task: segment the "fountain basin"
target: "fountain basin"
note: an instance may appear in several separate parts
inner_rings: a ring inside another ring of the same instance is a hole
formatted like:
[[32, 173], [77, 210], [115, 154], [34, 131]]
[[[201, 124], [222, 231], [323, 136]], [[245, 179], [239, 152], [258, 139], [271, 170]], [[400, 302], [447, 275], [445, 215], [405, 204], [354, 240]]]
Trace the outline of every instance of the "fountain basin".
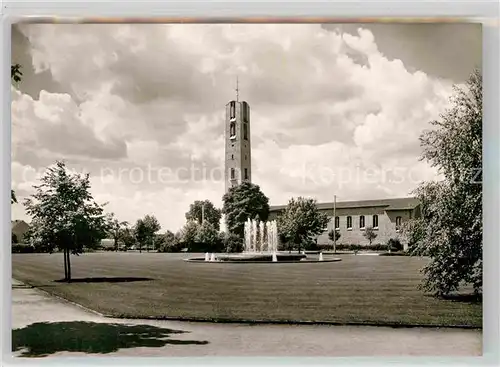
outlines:
[[[221, 255], [216, 258], [220, 261], [247, 261], [258, 262], [256, 261], [273, 262], [273, 253], [246, 253], [248, 254], [243, 253], [241, 254], [237, 254]], [[276, 253], [276, 259], [278, 262], [283, 261], [300, 261], [306, 259], [306, 255], [302, 254], [294, 254], [280, 253]]]
[[200, 262], [209, 264], [212, 263], [268, 263], [276, 264], [291, 263], [323, 263], [341, 261], [341, 258], [326, 258], [321, 260], [317, 259], [308, 259], [306, 255], [294, 253], [293, 254], [285, 253], [275, 253], [276, 258], [273, 262], [273, 253], [240, 253], [238, 254], [223, 254], [215, 256], [215, 261], [206, 261], [203, 257], [186, 259], [183, 261], [194, 262]]

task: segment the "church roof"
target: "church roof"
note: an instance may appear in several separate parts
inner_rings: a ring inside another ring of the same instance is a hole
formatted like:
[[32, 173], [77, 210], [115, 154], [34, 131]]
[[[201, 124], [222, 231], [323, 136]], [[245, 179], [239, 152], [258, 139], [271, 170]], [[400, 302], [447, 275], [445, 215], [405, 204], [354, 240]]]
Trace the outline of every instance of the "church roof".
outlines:
[[[405, 210], [414, 209], [419, 203], [419, 199], [412, 197], [407, 197], [405, 198], [399, 198], [381, 199], [371, 200], [349, 201], [340, 201], [336, 202], [336, 209], [359, 208], [382, 207], [386, 210]], [[323, 210], [333, 210], [334, 202], [318, 202], [317, 205], [318, 209]], [[286, 205], [281, 205], [277, 206], [270, 206], [270, 212], [284, 210], [286, 207]]]

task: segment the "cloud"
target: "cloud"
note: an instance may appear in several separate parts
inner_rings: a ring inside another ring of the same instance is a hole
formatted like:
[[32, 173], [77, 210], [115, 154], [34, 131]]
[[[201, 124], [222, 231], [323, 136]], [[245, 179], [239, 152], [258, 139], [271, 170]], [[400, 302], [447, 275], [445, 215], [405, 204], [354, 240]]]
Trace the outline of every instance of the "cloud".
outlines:
[[[90, 172], [93, 178], [92, 190], [97, 200], [110, 202], [107, 208], [125, 220], [132, 221], [145, 214], [156, 214], [164, 229], [176, 230], [184, 223], [184, 213], [194, 199], [210, 199], [220, 206], [223, 192], [224, 124], [225, 104], [234, 97], [235, 79], [239, 76], [241, 97], [251, 105], [252, 177], [274, 204], [284, 204], [291, 196], [304, 195], [330, 201], [335, 193], [341, 200], [405, 196], [422, 180], [435, 177], [435, 172], [418, 159], [420, 152], [418, 136], [448, 105], [452, 82], [434, 78], [421, 71], [410, 71], [400, 59], [389, 59], [380, 52], [376, 38], [367, 28], [351, 34], [328, 30], [318, 25], [118, 25], [20, 25], [20, 31], [29, 41], [33, 69], [38, 73], [48, 73], [66, 93], [42, 90], [36, 99], [22, 91], [30, 89], [28, 79], [12, 91], [13, 161], [16, 170], [39, 170], [58, 159], [64, 159], [77, 170]], [[13, 186], [26, 196], [32, 181], [13, 173]], [[17, 208], [14, 215], [22, 215], [22, 210]]]

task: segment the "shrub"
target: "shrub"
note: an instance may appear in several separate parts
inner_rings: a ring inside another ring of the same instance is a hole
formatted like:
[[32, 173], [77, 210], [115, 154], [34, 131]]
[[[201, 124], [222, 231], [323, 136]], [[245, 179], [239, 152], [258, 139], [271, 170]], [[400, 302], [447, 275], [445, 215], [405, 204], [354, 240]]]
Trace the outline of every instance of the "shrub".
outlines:
[[397, 239], [390, 238], [387, 243], [387, 247], [392, 251], [402, 251], [403, 249], [404, 248], [399, 239], [395, 238]]
[[238, 235], [230, 233], [227, 233], [224, 237], [224, 248], [226, 252], [236, 253], [238, 252], [242, 252], [244, 248], [243, 245], [243, 241]]
[[34, 246], [30, 245], [22, 244], [12, 244], [12, 253], [34, 253], [35, 251], [35, 250]]

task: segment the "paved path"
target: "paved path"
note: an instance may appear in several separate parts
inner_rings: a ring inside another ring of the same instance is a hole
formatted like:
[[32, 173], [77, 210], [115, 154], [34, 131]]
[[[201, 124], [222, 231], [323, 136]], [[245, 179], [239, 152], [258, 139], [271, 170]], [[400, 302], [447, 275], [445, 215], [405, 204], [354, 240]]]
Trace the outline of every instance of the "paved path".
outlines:
[[[278, 356], [282, 357], [305, 356], [339, 357], [344, 356], [473, 356], [481, 355], [482, 332], [477, 330], [415, 328], [409, 329], [397, 329], [380, 327], [330, 326], [302, 326], [264, 325], [254, 326], [235, 324], [219, 324], [166, 321], [155, 321], [121, 320], [106, 318], [75, 305], [50, 296], [42, 291], [24, 286], [18, 282], [13, 281], [12, 298], [12, 329], [21, 329], [37, 322], [85, 321], [97, 323], [112, 323], [153, 326], [184, 331], [186, 333], [170, 335], [169, 339], [175, 339], [174, 343], [156, 347], [126, 347], [110, 353], [96, 355], [103, 356]], [[76, 352], [58, 351], [49, 356], [71, 355], [76, 356], [85, 354]], [[194, 345], [186, 341], [202, 342]], [[19, 356], [21, 352], [17, 351], [14, 355]]]

